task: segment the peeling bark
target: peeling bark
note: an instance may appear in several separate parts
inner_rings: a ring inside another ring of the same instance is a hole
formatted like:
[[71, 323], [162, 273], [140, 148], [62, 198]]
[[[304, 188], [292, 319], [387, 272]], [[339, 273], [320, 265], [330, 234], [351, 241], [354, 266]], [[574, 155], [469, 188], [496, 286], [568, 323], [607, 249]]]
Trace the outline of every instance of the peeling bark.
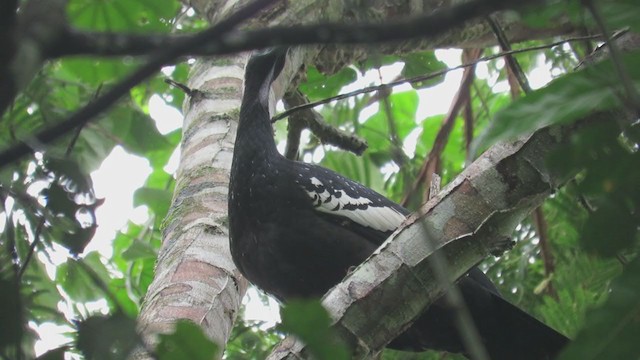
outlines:
[[[163, 242], [159, 257], [154, 280], [148, 290], [139, 319], [139, 328], [148, 346], [152, 348], [157, 334], [171, 332], [176, 320], [187, 319], [201, 326], [207, 335], [218, 344], [224, 344], [229, 336], [247, 284], [233, 264], [229, 251], [227, 217], [227, 199], [228, 185], [242, 85], [243, 70], [247, 55], [239, 55], [216, 63], [202, 62], [193, 69], [189, 87], [196, 90], [184, 108], [185, 113], [181, 156], [173, 202], [164, 225]], [[137, 354], [143, 359], [145, 354]]]

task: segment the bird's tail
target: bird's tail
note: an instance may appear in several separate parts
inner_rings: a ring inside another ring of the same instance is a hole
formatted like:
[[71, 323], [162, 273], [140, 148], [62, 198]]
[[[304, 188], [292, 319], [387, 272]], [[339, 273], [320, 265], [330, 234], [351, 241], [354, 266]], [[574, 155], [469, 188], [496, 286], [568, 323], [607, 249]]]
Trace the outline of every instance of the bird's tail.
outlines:
[[491, 360], [550, 360], [555, 358], [569, 341], [568, 338], [538, 320], [496, 294], [492, 294], [495, 320], [495, 326], [485, 326], [477, 324], [482, 337], [487, 340], [484, 344]]

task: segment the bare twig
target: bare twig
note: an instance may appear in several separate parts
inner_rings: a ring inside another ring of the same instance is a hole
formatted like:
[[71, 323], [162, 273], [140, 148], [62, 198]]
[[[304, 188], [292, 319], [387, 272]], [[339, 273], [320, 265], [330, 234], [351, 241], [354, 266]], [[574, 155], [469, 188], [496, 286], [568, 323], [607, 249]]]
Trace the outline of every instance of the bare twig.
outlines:
[[[292, 114], [288, 119], [288, 127], [286, 148], [284, 156], [289, 159], [294, 160], [298, 158], [301, 133], [306, 126], [305, 116], [314, 116], [312, 108], [307, 110]], [[285, 94], [282, 99], [286, 109], [299, 105], [305, 102], [304, 96], [300, 92], [297, 91]]]
[[[474, 79], [475, 67], [466, 67], [458, 90], [452, 101], [451, 106], [434, 141], [434, 144], [429, 154], [426, 158], [421, 168], [417, 177], [412, 185], [411, 189], [404, 197], [401, 203], [405, 206], [422, 184], [430, 184], [432, 176], [435, 171], [435, 167], [446, 144], [455, 120], [462, 107], [469, 101], [468, 95], [469, 91], [464, 91], [464, 89], [469, 89]], [[481, 49], [472, 49], [469, 57], [476, 60], [481, 54]]]
[[614, 68], [625, 90], [627, 98], [625, 99], [627, 104], [634, 112], [636, 116], [640, 115], [640, 95], [632, 82], [622, 58], [622, 55], [616, 42], [612, 41], [612, 37], [598, 6], [593, 0], [583, 0], [582, 2], [587, 8], [596, 22], [606, 41]]
[[[521, 66], [511, 54], [505, 55], [505, 59], [507, 63], [512, 69], [515, 76], [520, 86], [526, 94], [532, 90], [527, 79], [525, 74]], [[503, 52], [510, 52], [512, 49], [508, 39], [497, 20], [490, 14], [487, 18], [490, 25]]]
[[511, 55], [546, 49], [561, 45], [566, 43], [573, 42], [597, 39], [601, 38], [601, 35], [584, 36], [571, 38], [543, 45], [530, 47], [523, 49], [517, 49], [488, 56], [479, 59], [471, 63], [467, 63], [454, 67], [441, 70], [431, 73], [406, 79], [401, 79], [384, 84], [367, 87], [343, 94], [338, 95], [317, 101], [295, 107], [272, 117], [272, 123], [289, 116], [293, 112], [314, 107], [332, 102], [345, 99], [363, 94], [379, 91], [387, 87], [393, 87], [410, 83], [414, 83], [423, 82], [443, 75], [451, 71], [474, 66], [479, 63], [496, 59], [507, 55]]
[[164, 80], [164, 82], [183, 91], [186, 95], [191, 96], [192, 96], [194, 90], [190, 88], [184, 84], [177, 82], [172, 79], [168, 78]]
[[[357, 155], [361, 155], [365, 151], [368, 146], [366, 141], [355, 135], [346, 132], [326, 123], [320, 114], [311, 109], [307, 109], [299, 115], [295, 114], [291, 115], [296, 115], [293, 119], [293, 123], [302, 123], [304, 128], [307, 128], [320, 139], [322, 143], [333, 145], [345, 150], [353, 152]], [[288, 95], [284, 100], [292, 106], [298, 106], [296, 104], [303, 104], [307, 102], [306, 98], [299, 90]], [[287, 150], [287, 154], [294, 151], [297, 153], [297, 145], [291, 144], [291, 150]], [[298, 124], [292, 125], [290, 121], [290, 126], [299, 126]]]
[[534, 211], [533, 218], [538, 236], [541, 254], [544, 266], [545, 274], [545, 278], [548, 280], [546, 288], [547, 293], [555, 299], [558, 300], [558, 296], [552, 282], [550, 281], [555, 270], [555, 263], [548, 237], [547, 223], [541, 207], [537, 207]]

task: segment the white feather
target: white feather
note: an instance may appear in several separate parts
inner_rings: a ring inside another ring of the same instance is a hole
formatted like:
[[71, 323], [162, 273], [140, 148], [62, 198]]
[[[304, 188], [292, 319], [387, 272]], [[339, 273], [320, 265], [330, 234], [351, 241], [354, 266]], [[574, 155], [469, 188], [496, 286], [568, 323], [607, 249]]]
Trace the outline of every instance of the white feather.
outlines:
[[[342, 190], [338, 190], [333, 196], [326, 188], [321, 194], [320, 192], [305, 190], [312, 200], [317, 210], [326, 213], [345, 217], [363, 226], [366, 226], [381, 231], [392, 231], [399, 227], [406, 217], [395, 209], [384, 206], [375, 206], [370, 199], [362, 197], [355, 198], [348, 195]], [[317, 187], [323, 186], [323, 182], [313, 176], [310, 180], [313, 185]], [[345, 209], [345, 207], [352, 206], [361, 206], [368, 205], [363, 209]]]

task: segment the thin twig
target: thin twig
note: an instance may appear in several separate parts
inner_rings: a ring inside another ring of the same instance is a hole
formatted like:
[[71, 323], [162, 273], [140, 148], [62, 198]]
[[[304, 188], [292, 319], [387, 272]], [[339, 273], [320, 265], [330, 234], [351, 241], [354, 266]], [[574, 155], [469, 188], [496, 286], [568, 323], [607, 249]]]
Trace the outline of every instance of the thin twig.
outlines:
[[[302, 131], [306, 126], [306, 120], [303, 118], [305, 113], [308, 117], [313, 115], [308, 112], [312, 112], [315, 110], [309, 109], [307, 111], [295, 113], [288, 118], [287, 140], [284, 157], [293, 160], [297, 160], [299, 153], [300, 138]], [[286, 109], [305, 103], [305, 97], [298, 91], [285, 94], [282, 99]]]
[[[471, 86], [465, 88], [461, 88], [461, 95], [469, 99], [465, 104], [463, 109], [463, 113], [465, 141], [465, 159], [469, 160], [472, 141], [473, 141], [474, 123], [474, 118], [471, 94]], [[476, 58], [473, 58], [473, 54], [469, 48], [462, 53], [462, 59], [463, 63], [467, 63], [476, 60]], [[478, 56], [482, 54], [481, 52]]]
[[[462, 89], [470, 88], [474, 78], [475, 66], [465, 68], [460, 85], [452, 101], [452, 103], [435, 138], [433, 147], [423, 163], [418, 175], [414, 181], [410, 190], [405, 195], [401, 203], [406, 206], [411, 199], [422, 184], [430, 185], [432, 175], [435, 171], [436, 165], [440, 156], [446, 145], [447, 141], [455, 120], [462, 108], [469, 100], [468, 96], [469, 92]], [[481, 53], [481, 49], [472, 49], [473, 53], [469, 56], [473, 59], [477, 59]], [[472, 63], [478, 63], [473, 60]]]
[[31, 260], [36, 248], [40, 241], [39, 241], [41, 234], [43, 228], [45, 223], [45, 218], [41, 217], [39, 222], [34, 233], [34, 238], [32, 242], [29, 247], [27, 254], [22, 264], [18, 273], [18, 278], [20, 279], [26, 271], [27, 267]]
[[550, 281], [555, 271], [555, 263], [548, 236], [548, 229], [547, 224], [542, 207], [538, 206], [534, 211], [533, 218], [538, 236], [541, 254], [543, 262], [545, 274], [545, 278], [549, 280], [545, 289], [548, 294], [555, 299], [558, 300], [558, 296], [552, 282]]
[[306, 104], [292, 108], [272, 117], [271, 121], [274, 122], [289, 116], [293, 112], [315, 107], [321, 105], [367, 93], [378, 91], [386, 87], [394, 87], [402, 85], [426, 81], [446, 74], [451, 71], [474, 66], [479, 63], [496, 59], [507, 55], [511, 55], [546, 49], [561, 45], [566, 43], [579, 41], [599, 39], [602, 35], [590, 35], [588, 36], [575, 37], [543, 45], [529, 47], [524, 49], [517, 49], [488, 56], [479, 59], [473, 62], [464, 64], [423, 75], [405, 79], [401, 79], [384, 84], [367, 87]]
[[[507, 63], [513, 70], [513, 72], [520, 86], [526, 94], [532, 90], [527, 78], [522, 68], [519, 63], [511, 54], [505, 55], [505, 59]], [[508, 39], [502, 28], [494, 16], [490, 15], [487, 18], [489, 24], [492, 29], [501, 48], [502, 52], [508, 52], [512, 51], [512, 49]]]
[[596, 22], [601, 31], [604, 36], [609, 49], [609, 53], [615, 70], [624, 88], [627, 95], [627, 106], [631, 107], [636, 116], [640, 115], [640, 95], [634, 85], [623, 61], [621, 52], [616, 43], [612, 41], [612, 37], [598, 6], [593, 0], [583, 0], [583, 3], [587, 8]]

